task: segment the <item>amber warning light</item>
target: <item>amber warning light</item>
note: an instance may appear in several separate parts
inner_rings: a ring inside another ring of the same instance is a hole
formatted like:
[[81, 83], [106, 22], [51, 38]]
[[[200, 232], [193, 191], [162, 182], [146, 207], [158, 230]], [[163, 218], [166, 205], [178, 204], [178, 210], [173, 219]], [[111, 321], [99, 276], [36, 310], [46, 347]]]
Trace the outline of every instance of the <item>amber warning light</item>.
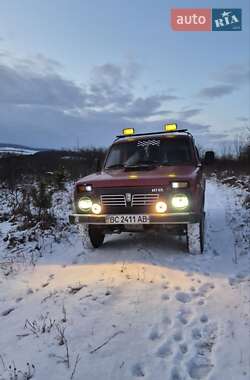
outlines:
[[125, 128], [127, 129], [123, 129], [123, 135], [133, 135], [135, 132], [134, 128]]
[[177, 129], [177, 124], [173, 123], [171, 124], [165, 124], [164, 127], [164, 131], [169, 132], [176, 131]]

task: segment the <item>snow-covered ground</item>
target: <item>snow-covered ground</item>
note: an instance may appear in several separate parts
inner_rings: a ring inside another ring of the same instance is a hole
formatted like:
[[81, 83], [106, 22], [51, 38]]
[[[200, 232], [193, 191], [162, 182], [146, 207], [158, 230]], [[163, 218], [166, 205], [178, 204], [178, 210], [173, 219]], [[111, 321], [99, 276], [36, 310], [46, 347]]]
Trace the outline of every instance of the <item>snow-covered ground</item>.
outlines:
[[23, 155], [32, 155], [38, 152], [38, 150], [35, 150], [31, 148], [17, 148], [13, 147], [3, 146], [4, 147], [0, 147], [0, 155], [2, 154], [6, 154]]
[[[204, 255], [194, 256], [186, 253], [184, 240], [157, 234], [129, 234], [107, 237], [104, 246], [97, 250], [83, 250], [79, 236], [72, 230], [56, 242], [43, 246], [43, 253], [38, 260], [27, 260], [24, 252], [19, 260], [11, 262], [4, 240], [0, 244], [0, 261], [2, 265], [0, 272], [0, 379], [27, 379], [32, 377], [37, 380], [54, 379], [118, 380], [144, 378], [150, 380], [182, 380], [199, 379], [222, 380], [250, 380], [250, 219], [249, 210], [242, 208], [244, 191], [210, 181], [207, 185], [206, 208], [206, 243]], [[0, 227], [3, 238], [13, 226], [4, 221]], [[27, 243], [25, 250], [32, 252], [32, 243]]]

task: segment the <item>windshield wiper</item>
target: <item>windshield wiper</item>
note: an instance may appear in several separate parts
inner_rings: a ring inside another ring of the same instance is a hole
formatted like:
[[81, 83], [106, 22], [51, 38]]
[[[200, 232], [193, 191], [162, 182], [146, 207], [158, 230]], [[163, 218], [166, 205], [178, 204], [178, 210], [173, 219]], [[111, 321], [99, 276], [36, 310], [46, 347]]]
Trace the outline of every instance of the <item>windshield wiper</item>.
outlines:
[[155, 161], [139, 161], [133, 165], [127, 165], [125, 166], [125, 170], [136, 169], [148, 169], [156, 167], [159, 162]]
[[164, 166], [168, 166], [183, 165], [188, 165], [192, 163], [190, 162], [179, 162], [175, 161], [177, 162], [162, 162], [161, 165]]
[[111, 165], [105, 168], [106, 169], [119, 169], [124, 168], [124, 165], [122, 164], [113, 164], [115, 165]]
[[132, 165], [129, 165], [125, 166], [125, 168], [145, 166], [152, 166], [152, 165], [154, 166], [161, 163], [157, 162], [159, 161], [147, 160], [143, 160], [139, 161]]

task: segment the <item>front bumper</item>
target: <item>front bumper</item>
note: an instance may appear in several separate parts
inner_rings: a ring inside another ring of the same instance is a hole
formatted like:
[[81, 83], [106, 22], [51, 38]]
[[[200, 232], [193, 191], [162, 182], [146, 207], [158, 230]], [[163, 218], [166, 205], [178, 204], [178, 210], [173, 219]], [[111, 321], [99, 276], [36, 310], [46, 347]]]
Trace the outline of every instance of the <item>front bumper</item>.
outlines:
[[[147, 214], [150, 218], [149, 224], [185, 224], [198, 223], [201, 219], [201, 215], [191, 212], [181, 212], [177, 213], [155, 214]], [[83, 214], [70, 214], [69, 217], [69, 222], [72, 224], [86, 224], [105, 225], [110, 226], [110, 224], [106, 224], [105, 219], [107, 215], [101, 214], [103, 215]]]

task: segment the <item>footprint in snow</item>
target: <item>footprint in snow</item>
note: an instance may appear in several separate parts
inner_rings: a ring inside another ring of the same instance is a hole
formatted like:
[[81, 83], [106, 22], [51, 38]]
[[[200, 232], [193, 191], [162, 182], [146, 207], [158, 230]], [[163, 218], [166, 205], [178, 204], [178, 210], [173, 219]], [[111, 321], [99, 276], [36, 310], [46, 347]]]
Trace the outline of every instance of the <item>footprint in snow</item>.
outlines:
[[175, 296], [176, 296], [176, 299], [180, 302], [185, 303], [189, 303], [192, 299], [191, 295], [185, 292], [177, 292]]
[[215, 249], [214, 248], [212, 252], [214, 256], [219, 256], [220, 255], [218, 251]]
[[161, 300], [169, 300], [170, 298], [171, 297], [167, 294], [163, 294], [161, 298], [163, 299]]
[[180, 310], [177, 315], [177, 319], [184, 325], [186, 325], [188, 323], [188, 319], [191, 314], [192, 313], [188, 310]]
[[182, 332], [181, 330], [177, 330], [173, 335], [173, 339], [177, 342], [180, 342], [181, 341], [183, 337], [182, 336]]
[[208, 321], [208, 316], [205, 314], [204, 314], [200, 317], [200, 321], [203, 323], [207, 323]]
[[179, 370], [179, 369], [175, 367], [174, 367], [171, 372], [171, 380], [181, 380], [184, 378], [180, 375]]
[[195, 379], [200, 380], [206, 378], [209, 373], [213, 367], [213, 365], [209, 359], [210, 358], [208, 358], [204, 356], [196, 356], [190, 360], [187, 366], [189, 375], [192, 379]]
[[3, 317], [7, 316], [15, 310], [15, 308], [10, 308], [5, 310], [1, 313], [1, 317], [2, 315]]
[[132, 375], [136, 377], [144, 377], [145, 375], [143, 368], [141, 365], [142, 364], [137, 363], [133, 365], [132, 370]]
[[26, 293], [27, 295], [32, 294], [34, 293], [33, 289], [29, 288], [28, 288]]
[[162, 319], [162, 323], [167, 325], [171, 325], [172, 321], [171, 320], [168, 316], [166, 316]]
[[200, 287], [198, 291], [198, 295], [201, 296], [205, 296], [208, 292], [209, 291], [214, 289], [215, 287], [215, 285], [213, 283], [209, 282], [206, 283], [201, 286]]
[[169, 287], [170, 286], [166, 283], [167, 284], [163, 284], [162, 287], [164, 289], [168, 289]]
[[202, 336], [201, 332], [199, 328], [194, 328], [192, 331], [192, 336], [195, 340], [199, 340]]
[[164, 343], [158, 348], [157, 352], [157, 356], [163, 358], [170, 356], [173, 354], [171, 347], [170, 342], [166, 342]]
[[188, 347], [186, 343], [183, 343], [179, 345], [180, 350], [182, 354], [186, 354], [188, 351]]
[[153, 341], [154, 341], [160, 338], [160, 336], [161, 336], [159, 332], [158, 327], [154, 327], [150, 333], [149, 335], [149, 339]]
[[200, 306], [204, 305], [205, 301], [202, 299], [201, 298], [198, 302], [199, 307]]

